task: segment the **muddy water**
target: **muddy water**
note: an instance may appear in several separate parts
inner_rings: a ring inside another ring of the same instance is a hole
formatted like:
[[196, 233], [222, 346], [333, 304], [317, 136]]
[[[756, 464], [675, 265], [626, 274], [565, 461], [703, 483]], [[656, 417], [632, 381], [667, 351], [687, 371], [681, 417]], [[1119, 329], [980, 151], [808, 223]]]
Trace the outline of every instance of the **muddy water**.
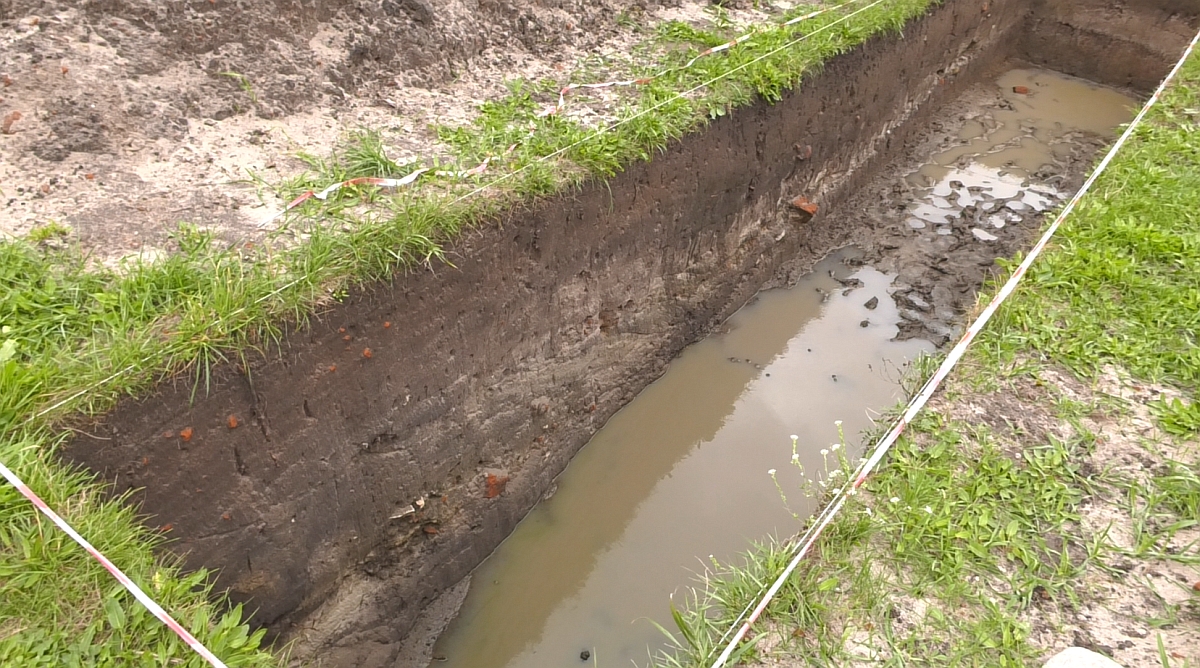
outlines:
[[[661, 378], [615, 416], [577, 456], [560, 480], [557, 494], [534, 510], [503, 545], [476, 571], [460, 614], [434, 647], [434, 658], [456, 668], [578, 666], [583, 649], [598, 666], [645, 664], [648, 652], [662, 646], [662, 636], [650, 620], [670, 628], [668, 602], [712, 556], [724, 560], [769, 535], [793, 534], [799, 523], [782, 504], [766, 472], [775, 468], [798, 517], [810, 512], [797, 492], [801, 475], [790, 463], [790, 433], [800, 436], [800, 461], [808, 472], [824, 468], [821, 451], [837, 439], [836, 419], [850, 435], [868, 427], [871, 411], [891, 404], [898, 396], [896, 380], [905, 361], [933, 346], [920, 339], [892, 341], [902, 325], [907, 334], [944, 341], [953, 336], [963, 291], [973, 292], [993, 258], [1021, 248], [1037, 225], [1036, 216], [1067, 196], [1069, 170], [1131, 117], [1132, 99], [1111, 90], [1041, 70], [1012, 70], [981, 90], [961, 126], [922, 164], [881, 188], [901, 198], [881, 197], [879, 206], [862, 209], [864, 229], [894, 229], [889, 221], [905, 221], [901, 238], [877, 245], [898, 250], [871, 258], [902, 271], [898, 281], [870, 267], [850, 268], [846, 251], [828, 258], [792, 289], [764, 293], [733, 317], [722, 332], [687, 349]], [[959, 275], [925, 280], [924, 274], [939, 266]]]
[[613, 418], [575, 458], [560, 480], [558, 493], [535, 509], [475, 574], [462, 612], [435, 648], [434, 655], [459, 668], [577, 666], [586, 648], [602, 667], [646, 662], [648, 648], [658, 646], [663, 638], [648, 619], [669, 625], [669, 597], [705, 566], [697, 557], [729, 558], [764, 536], [795, 533], [799, 523], [784, 507], [766, 471], [775, 468], [799, 515], [809, 512], [799, 495], [800, 473], [789, 465], [791, 433], [800, 436], [802, 464], [811, 472], [824, 467], [819, 450], [837, 440], [836, 419], [852, 435], [869, 426], [871, 409], [889, 405], [899, 397], [896, 381], [905, 362], [931, 346], [921, 341], [893, 342], [899, 315], [888, 291], [891, 278], [870, 268], [847, 268], [843, 252], [830, 257], [792, 289], [767, 292], [733, 316], [723, 332], [688, 348], [660, 378]]
[[863, 190], [856, 211], [865, 211], [867, 259], [876, 267], [897, 274], [895, 297], [901, 305], [902, 337], [914, 336], [943, 344], [956, 338], [960, 330], [959, 314], [973, 305], [976, 288], [997, 270], [993, 260], [1025, 250], [1042, 226], [1042, 214], [1062, 202], [1079, 185], [1098, 152], [1115, 138], [1119, 124], [1131, 119], [1137, 101], [1113, 90], [1044, 70], [1015, 69], [967, 93], [948, 108], [912, 163], [890, 179], [882, 179]]
[[979, 241], [995, 241], [995, 230], [1023, 219], [1024, 215], [1041, 213], [1069, 194], [1060, 185], [1064, 175], [1053, 173], [1053, 166], [1069, 156], [1085, 136], [1108, 136], [1116, 126], [1129, 120], [1135, 101], [1119, 92], [1045, 70], [1016, 69], [1005, 73], [996, 83], [1003, 97], [999, 107], [966, 122], [958, 133], [959, 145], [934, 155], [930, 162], [909, 176], [910, 184], [930, 190], [910, 203], [908, 226], [920, 230], [932, 225], [935, 234], [950, 235], [956, 218], [964, 222]]

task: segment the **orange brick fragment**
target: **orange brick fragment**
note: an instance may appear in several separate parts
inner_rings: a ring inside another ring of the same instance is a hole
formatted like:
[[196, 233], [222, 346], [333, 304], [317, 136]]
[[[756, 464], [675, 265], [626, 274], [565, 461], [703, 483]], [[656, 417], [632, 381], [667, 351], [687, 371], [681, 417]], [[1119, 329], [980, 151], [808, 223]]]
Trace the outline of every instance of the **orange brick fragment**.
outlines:
[[1029, 88], [1025, 86], [1013, 86], [1013, 92], [1017, 94], [1026, 95], [1030, 92]]
[[187, 427], [179, 432], [179, 436], [185, 441], [189, 441], [193, 434], [193, 430], [191, 427]]
[[234, 415], [230, 415], [227, 420], [227, 424], [229, 429], [236, 429], [239, 424], [238, 418]]
[[372, 356], [372, 352], [370, 348], [364, 348], [363, 352], [362, 353], [363, 357], [366, 358], [370, 359]]
[[816, 214], [819, 208], [817, 204], [802, 196], [794, 198], [791, 202], [791, 205], [797, 210], [806, 214], [810, 218]]
[[486, 477], [486, 487], [485, 498], [494, 498], [499, 496], [503, 493], [510, 478], [507, 472], [499, 470], [490, 470], [485, 473]]
[[22, 114], [18, 111], [13, 111], [4, 116], [2, 121], [0, 121], [0, 131], [4, 134], [12, 134], [12, 125], [22, 118]]

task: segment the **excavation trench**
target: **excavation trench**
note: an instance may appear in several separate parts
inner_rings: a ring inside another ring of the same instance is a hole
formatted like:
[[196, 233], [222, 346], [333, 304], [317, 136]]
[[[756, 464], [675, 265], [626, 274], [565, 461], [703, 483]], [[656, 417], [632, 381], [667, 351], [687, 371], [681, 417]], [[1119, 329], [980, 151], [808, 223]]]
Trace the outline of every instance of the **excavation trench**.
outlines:
[[[436, 651], [461, 666], [562, 664], [590, 646], [616, 661], [644, 658], [654, 629], [629, 617], [664, 618], [666, 599], [709, 554], [727, 555], [772, 532], [795, 530], [765, 471], [775, 467], [791, 490], [789, 433], [803, 436], [801, 459], [815, 471], [840, 419], [851, 436], [895, 397], [898, 369], [916, 352], [948, 341], [996, 260], [1024, 248], [1046, 210], [1077, 186], [1096, 152], [1129, 115], [1127, 95], [1145, 94], [1165, 72], [1197, 24], [1195, 3], [950, 0], [895, 35], [879, 37], [835, 60], [778, 104], [744, 108], [606, 184], [522, 211], [458, 244], [455, 267], [416, 272], [353, 296], [289, 339], [282, 354], [252, 370], [223, 369], [211, 394], [192, 400], [187, 380], [162, 385], [153, 397], [120, 406], [82, 436], [66, 448], [65, 457], [103, 473], [120, 492], [131, 488], [154, 524], [168, 525], [187, 564], [218, 569], [220, 585], [256, 610], [255, 621], [327, 665], [412, 665]], [[550, 497], [477, 574], [461, 616], [435, 650], [432, 643], [467, 591], [465, 579], [543, 497]], [[570, 459], [608, 421], [605, 430], [554, 487]], [[821, 206], [812, 219], [790, 204], [799, 196]], [[792, 290], [767, 293], [734, 315], [765, 286]]]

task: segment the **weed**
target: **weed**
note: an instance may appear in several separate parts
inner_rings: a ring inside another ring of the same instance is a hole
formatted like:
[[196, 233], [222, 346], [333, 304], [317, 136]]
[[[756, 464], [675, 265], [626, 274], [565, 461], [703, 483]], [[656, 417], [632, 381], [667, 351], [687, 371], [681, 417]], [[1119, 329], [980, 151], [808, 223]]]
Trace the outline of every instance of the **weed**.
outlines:
[[222, 76], [228, 77], [236, 81], [238, 85], [248, 96], [252, 104], [258, 104], [257, 96], [249, 77], [240, 73], [232, 71], [223, 71], [218, 73]]

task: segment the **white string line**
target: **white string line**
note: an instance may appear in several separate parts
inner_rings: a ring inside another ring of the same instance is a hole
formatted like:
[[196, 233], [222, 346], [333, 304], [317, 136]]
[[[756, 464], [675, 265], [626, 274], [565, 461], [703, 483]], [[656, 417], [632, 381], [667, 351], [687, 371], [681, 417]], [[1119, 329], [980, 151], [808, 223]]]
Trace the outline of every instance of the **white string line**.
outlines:
[[[747, 32], [733, 39], [702, 51], [683, 65], [664, 69], [655, 74], [644, 77], [622, 80], [613, 80], [596, 83], [570, 83], [559, 89], [558, 102], [547, 110], [536, 114], [540, 117], [551, 116], [560, 113], [566, 106], [565, 95], [570, 91], [584, 89], [601, 89], [611, 87], [620, 87], [645, 84], [671, 73], [687, 70], [706, 57], [729, 49], [752, 38], [767, 29], [761, 25], [751, 25]], [[768, 27], [773, 30], [794, 25], [827, 13], [856, 3], [863, 0], [847, 0], [840, 4], [824, 7]]]
[[797, 546], [798, 551], [727, 645], [711, 668], [722, 668], [745, 635], [813, 545], [818, 537], [844, 505], [848, 497], [853, 495], [920, 411], [962, 357], [970, 343], [992, 317], [998, 308], [1013, 292], [1034, 261], [1039, 256], [1063, 222], [1128, 140], [1192, 53], [1200, 37], [1199, 31], [1188, 45], [1183, 54], [1089, 177], [1055, 219], [1018, 267], [964, 334], [920, 392], [914, 397], [903, 414], [884, 437], [877, 443], [870, 458], [863, 460], [856, 471], [853, 483], [848, 482], [839, 490], [831, 504], [818, 516]]

